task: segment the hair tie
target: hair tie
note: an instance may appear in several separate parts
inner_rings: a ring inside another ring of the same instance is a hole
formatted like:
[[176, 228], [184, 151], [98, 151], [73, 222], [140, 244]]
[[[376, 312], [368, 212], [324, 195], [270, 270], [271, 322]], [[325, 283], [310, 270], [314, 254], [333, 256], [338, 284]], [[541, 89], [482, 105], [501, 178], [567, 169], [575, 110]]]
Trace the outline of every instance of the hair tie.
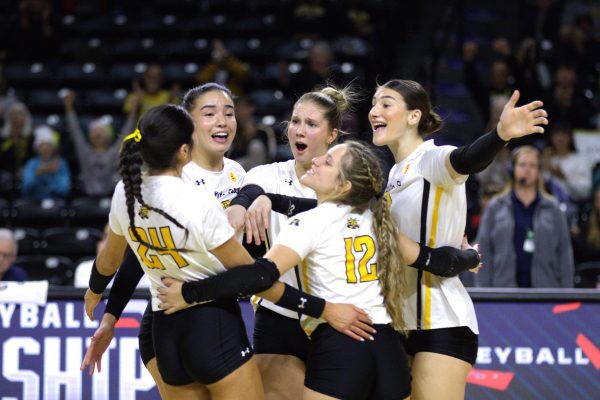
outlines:
[[139, 129], [135, 129], [135, 131], [128, 135], [123, 139], [123, 142], [133, 139], [134, 141], [139, 143], [141, 141], [142, 137], [141, 133]]

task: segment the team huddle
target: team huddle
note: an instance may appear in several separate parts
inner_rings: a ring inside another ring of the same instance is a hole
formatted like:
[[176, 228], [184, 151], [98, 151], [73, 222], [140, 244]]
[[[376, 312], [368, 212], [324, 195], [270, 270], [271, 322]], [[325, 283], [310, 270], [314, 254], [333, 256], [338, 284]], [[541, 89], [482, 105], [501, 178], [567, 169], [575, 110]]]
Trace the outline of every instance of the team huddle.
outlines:
[[[377, 156], [368, 144], [349, 140], [339, 144], [343, 111], [351, 106], [353, 94], [350, 90], [328, 87], [302, 95], [295, 104], [286, 131], [294, 159], [260, 166], [246, 172], [239, 164], [225, 157], [236, 131], [235, 104], [230, 90], [213, 82], [188, 90], [180, 106], [163, 104], [144, 113], [136, 130], [123, 140], [119, 164], [122, 180], [116, 185], [109, 216], [110, 228], [106, 244], [97, 254], [85, 299], [86, 312], [90, 318], [109, 282], [115, 276], [104, 315], [81, 365], [93, 374], [112, 339], [115, 325], [143, 274], [151, 280], [151, 300], [140, 325], [140, 356], [156, 382], [162, 399], [463, 399], [467, 376], [477, 356], [478, 326], [472, 301], [457, 275], [481, 267], [479, 253], [465, 241], [466, 199], [464, 184], [469, 174], [482, 171], [509, 140], [542, 131], [548, 117], [539, 100], [517, 108], [519, 95], [516, 91], [505, 106], [497, 128], [464, 147], [438, 146], [425, 138], [443, 126], [424, 89], [415, 81], [392, 80], [376, 88], [369, 114], [374, 146], [388, 146], [397, 162], [385, 178]], [[247, 336], [237, 299], [251, 296], [256, 311], [252, 344]], [[242, 243], [242, 233], [246, 242], [265, 243], [265, 250], [254, 259]]]

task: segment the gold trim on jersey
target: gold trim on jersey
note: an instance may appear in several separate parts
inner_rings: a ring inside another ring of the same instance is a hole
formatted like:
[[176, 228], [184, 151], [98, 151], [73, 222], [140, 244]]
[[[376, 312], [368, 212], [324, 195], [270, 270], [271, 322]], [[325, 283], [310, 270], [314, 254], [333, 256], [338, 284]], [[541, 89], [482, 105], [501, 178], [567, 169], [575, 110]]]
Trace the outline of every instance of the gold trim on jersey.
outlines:
[[[424, 308], [423, 319], [423, 323], [424, 329], [431, 329], [431, 312], [432, 306], [431, 283], [432, 276], [429, 272], [423, 271], [423, 284], [425, 287], [425, 298], [423, 308]], [[437, 231], [437, 227], [439, 216], [439, 208], [443, 192], [443, 188], [437, 187], [436, 189], [432, 214], [430, 234], [428, 245], [430, 247], [435, 247]]]

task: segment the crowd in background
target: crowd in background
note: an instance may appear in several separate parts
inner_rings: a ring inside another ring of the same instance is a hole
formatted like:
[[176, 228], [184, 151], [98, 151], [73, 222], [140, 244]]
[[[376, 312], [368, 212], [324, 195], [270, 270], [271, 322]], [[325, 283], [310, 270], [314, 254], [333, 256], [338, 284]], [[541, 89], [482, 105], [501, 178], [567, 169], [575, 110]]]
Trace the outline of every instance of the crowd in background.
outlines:
[[[283, 2], [273, 14], [278, 16], [282, 35], [291, 39], [266, 52], [271, 69], [258, 75], [252, 64], [227, 45], [229, 37], [208, 40], [206, 57], [200, 61], [193, 81], [180, 82], [165, 78], [165, 66], [169, 60], [162, 56], [150, 61], [134, 76], [118, 110], [108, 116], [87, 112], [93, 98], [78, 99], [87, 88], [78, 86], [55, 92], [64, 123], [54, 126], [27, 102], [30, 96], [20, 96], [24, 91], [9, 80], [9, 66], [42, 63], [52, 76], [62, 64], [60, 45], [68, 38], [64, 17], [84, 12], [112, 18], [116, 14], [143, 16], [153, 8], [144, 2], [129, 2], [123, 5], [107, 1], [84, 2], [40, 0], [20, 0], [17, 7], [11, 2], [4, 2], [11, 39], [5, 34], [0, 44], [0, 196], [10, 202], [17, 198], [70, 200], [79, 197], [111, 197], [117, 179], [116, 161], [122, 136], [132, 131], [140, 115], [153, 106], [171, 102], [178, 103], [184, 86], [212, 81], [228, 86], [236, 96], [237, 135], [229, 156], [247, 168], [291, 157], [284, 149], [280, 121], [287, 120], [281, 103], [294, 101], [298, 95], [327, 83], [341, 85], [354, 84], [366, 92], [361, 106], [345, 115], [343, 129], [350, 137], [371, 141], [366, 117], [372, 88], [394, 75], [409, 54], [400, 54], [400, 43], [417, 29], [396, 2], [348, 0], [339, 2], [313, 0]], [[560, 263], [572, 265], [562, 273], [573, 274], [574, 265], [600, 261], [600, 167], [577, 150], [575, 132], [582, 129], [598, 130], [600, 123], [600, 22], [597, 18], [600, 8], [592, 3], [549, 0], [519, 2], [520, 23], [517, 36], [509, 39], [501, 34], [487, 42], [467, 37], [456, 49], [462, 54], [463, 84], [484, 123], [481, 132], [496, 125], [502, 108], [515, 88], [521, 91], [521, 103], [541, 98], [551, 120], [545, 135], [510, 144], [486, 170], [468, 181], [469, 209], [467, 231], [470, 241], [482, 243], [482, 256], [493, 262], [495, 248], [488, 236], [509, 233], [517, 227], [528, 236], [538, 212], [528, 206], [542, 207], [548, 199], [565, 219], [564, 230], [554, 214], [549, 234], [567, 241]], [[536, 190], [531, 204], [524, 204], [523, 213], [507, 212], [516, 220], [504, 232], [493, 222], [503, 215], [499, 208], [504, 198], [506, 206], [518, 204], [509, 198], [519, 184], [516, 146], [532, 145]], [[480, 277], [465, 276], [466, 283], [487, 286], [573, 286], [572, 277], [561, 276], [555, 280], [493, 281], [493, 266]], [[522, 245], [527, 236], [518, 241], [507, 238], [506, 249], [515, 249], [514, 260], [529, 256], [529, 264], [543, 263]], [[279, 98], [262, 101], [261, 79], [267, 80]], [[198, 2], [208, 15], [219, 2]], [[261, 2], [251, 1], [244, 5], [250, 11], [259, 10]], [[340, 54], [349, 57], [355, 52], [354, 64], [335, 59]], [[223, 2], [235, 7], [239, 2]], [[340, 49], [341, 42], [351, 47]], [[79, 119], [80, 110], [87, 116]]]

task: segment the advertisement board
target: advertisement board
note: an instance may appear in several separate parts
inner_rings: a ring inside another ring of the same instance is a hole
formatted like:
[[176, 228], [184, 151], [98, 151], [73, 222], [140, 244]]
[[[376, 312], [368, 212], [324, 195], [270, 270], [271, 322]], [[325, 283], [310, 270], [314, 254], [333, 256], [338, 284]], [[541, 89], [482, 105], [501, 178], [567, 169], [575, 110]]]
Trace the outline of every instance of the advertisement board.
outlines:
[[[600, 399], [600, 302], [590, 301], [549, 302], [533, 301], [522, 302], [477, 300], [475, 304], [480, 328], [480, 344], [477, 363], [469, 376], [466, 399]], [[143, 366], [139, 356], [137, 334], [146, 301], [138, 299], [131, 302], [119, 321], [114, 339], [102, 363], [102, 371], [91, 376], [79, 370], [89, 339], [97, 327], [97, 322], [91, 322], [85, 317], [82, 300], [76, 299], [50, 299], [46, 305], [0, 303], [0, 400], [108, 399], [123, 400], [146, 399], [160, 399], [150, 375]], [[253, 324], [251, 306], [246, 301], [242, 305], [249, 332]]]

